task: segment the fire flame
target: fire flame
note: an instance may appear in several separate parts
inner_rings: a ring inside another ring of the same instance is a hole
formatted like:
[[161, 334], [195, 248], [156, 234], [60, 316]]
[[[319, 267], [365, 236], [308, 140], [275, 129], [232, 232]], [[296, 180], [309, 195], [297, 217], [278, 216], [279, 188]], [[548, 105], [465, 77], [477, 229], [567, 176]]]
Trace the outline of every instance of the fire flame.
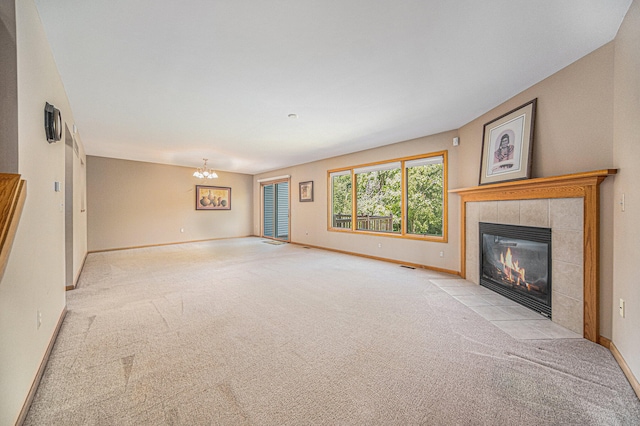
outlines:
[[518, 259], [514, 261], [510, 248], [507, 248], [506, 257], [504, 253], [500, 253], [500, 262], [503, 266], [503, 271], [507, 280], [511, 282], [514, 282], [518, 285], [525, 285], [529, 289], [530, 285], [526, 282], [525, 277], [525, 269], [519, 267]]

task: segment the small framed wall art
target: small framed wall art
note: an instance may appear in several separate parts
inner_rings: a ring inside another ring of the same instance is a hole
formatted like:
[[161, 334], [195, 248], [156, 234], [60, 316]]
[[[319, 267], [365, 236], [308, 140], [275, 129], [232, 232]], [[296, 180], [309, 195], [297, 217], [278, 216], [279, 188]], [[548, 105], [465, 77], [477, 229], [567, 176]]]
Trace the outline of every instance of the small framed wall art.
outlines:
[[531, 178], [531, 160], [533, 144], [534, 128], [537, 98], [485, 124], [483, 131], [483, 142], [479, 183], [481, 185]]
[[231, 187], [226, 187], [208, 186], [202, 185], [196, 185], [196, 210], [231, 210]]
[[300, 182], [299, 185], [299, 201], [302, 202], [313, 202], [313, 181], [308, 181], [306, 182]]

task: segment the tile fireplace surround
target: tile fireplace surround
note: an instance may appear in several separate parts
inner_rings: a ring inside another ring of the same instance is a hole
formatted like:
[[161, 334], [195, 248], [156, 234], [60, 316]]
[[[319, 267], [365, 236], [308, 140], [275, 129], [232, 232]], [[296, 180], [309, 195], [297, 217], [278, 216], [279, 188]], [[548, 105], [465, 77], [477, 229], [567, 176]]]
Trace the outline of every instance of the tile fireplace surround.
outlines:
[[461, 276], [475, 284], [479, 284], [479, 222], [487, 222], [528, 226], [547, 227], [552, 229], [552, 321], [594, 342], [599, 340], [599, 184], [608, 176], [616, 173], [615, 168], [597, 171], [546, 178], [539, 178], [452, 190], [461, 197]]
[[467, 280], [479, 285], [479, 236], [478, 223], [483, 222], [552, 228], [552, 321], [582, 336], [583, 329], [583, 200], [579, 198], [560, 198], [558, 199], [547, 199], [471, 202], [466, 205], [466, 254]]

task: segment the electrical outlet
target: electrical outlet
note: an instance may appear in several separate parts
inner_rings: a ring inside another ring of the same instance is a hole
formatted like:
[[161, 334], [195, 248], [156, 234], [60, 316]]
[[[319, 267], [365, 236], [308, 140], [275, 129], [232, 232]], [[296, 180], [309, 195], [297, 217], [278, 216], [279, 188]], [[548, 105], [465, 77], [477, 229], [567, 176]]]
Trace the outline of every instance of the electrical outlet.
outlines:
[[439, 257], [444, 257], [444, 251], [440, 251], [439, 255], [441, 256]]
[[626, 317], [625, 316], [625, 303], [624, 299], [620, 299], [619, 302], [619, 313], [622, 318]]
[[40, 311], [38, 309], [37, 311], [37, 329], [39, 329], [41, 325], [42, 321], [42, 315]]
[[183, 233], [184, 233], [184, 228], [180, 228], [180, 232]]
[[379, 243], [378, 246], [378, 248], [381, 248], [381, 243]]

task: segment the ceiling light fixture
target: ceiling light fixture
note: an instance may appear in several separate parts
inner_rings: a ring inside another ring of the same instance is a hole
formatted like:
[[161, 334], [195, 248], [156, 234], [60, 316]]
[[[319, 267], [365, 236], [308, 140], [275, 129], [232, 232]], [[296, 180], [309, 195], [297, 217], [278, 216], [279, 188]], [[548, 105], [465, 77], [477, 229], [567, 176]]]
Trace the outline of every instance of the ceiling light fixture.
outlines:
[[298, 115], [294, 113], [290, 113], [292, 114], [288, 114], [288, 118], [294, 119], [298, 118]]
[[212, 169], [207, 166], [207, 161], [209, 160], [204, 158], [203, 157], [204, 163], [203, 167], [199, 168], [194, 172], [193, 176], [202, 179], [206, 178], [207, 179], [211, 179], [218, 178], [218, 176], [216, 172]]

